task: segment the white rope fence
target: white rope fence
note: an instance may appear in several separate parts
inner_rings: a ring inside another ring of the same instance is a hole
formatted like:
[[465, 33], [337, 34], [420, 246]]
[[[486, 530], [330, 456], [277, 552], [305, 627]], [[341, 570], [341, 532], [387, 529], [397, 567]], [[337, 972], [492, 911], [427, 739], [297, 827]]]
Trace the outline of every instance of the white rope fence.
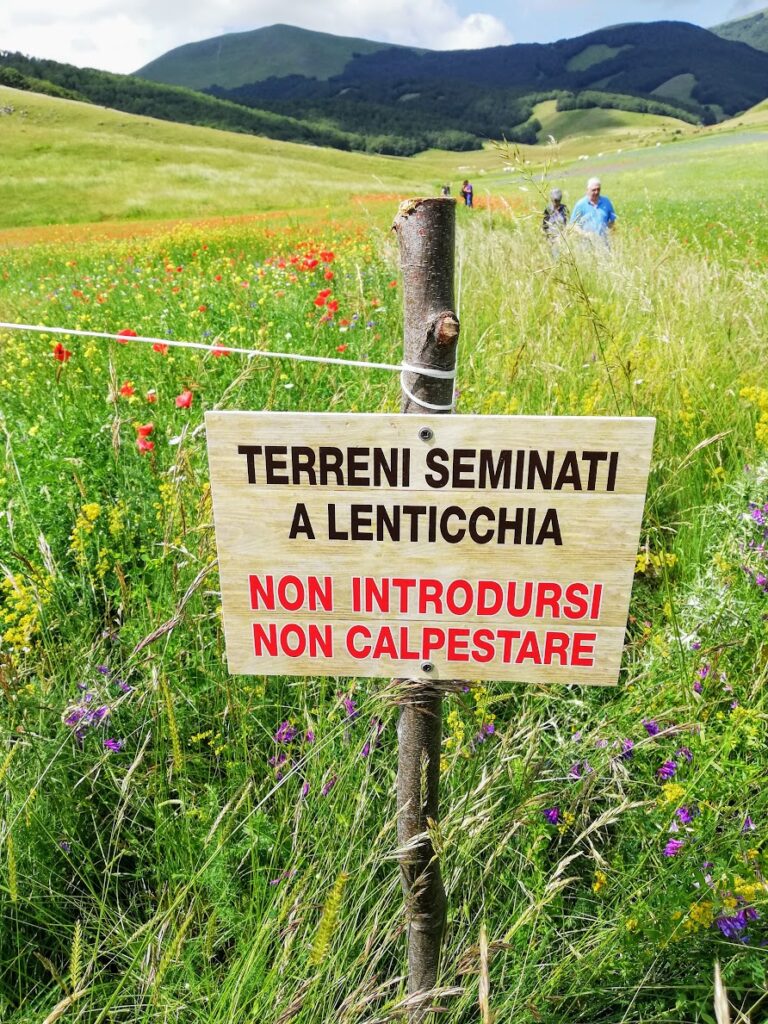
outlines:
[[0, 329], [113, 340], [123, 343], [134, 342], [216, 353], [229, 353], [245, 356], [249, 358], [258, 357], [390, 371], [400, 373], [402, 391], [411, 401], [430, 411], [449, 411], [454, 405], [437, 405], [425, 402], [415, 396], [405, 385], [405, 373], [412, 373], [437, 379], [454, 380], [457, 370], [445, 370], [433, 367], [411, 365], [406, 363], [396, 364], [370, 362], [348, 359], [233, 347], [217, 342], [212, 345], [199, 342], [191, 342], [145, 336], [118, 334], [47, 326], [0, 322]]

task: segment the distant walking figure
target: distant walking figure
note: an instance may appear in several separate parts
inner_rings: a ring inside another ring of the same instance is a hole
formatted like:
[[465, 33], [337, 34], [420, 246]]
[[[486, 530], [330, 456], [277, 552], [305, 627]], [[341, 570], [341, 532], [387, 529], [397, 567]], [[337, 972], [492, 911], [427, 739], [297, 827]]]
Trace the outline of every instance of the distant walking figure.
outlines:
[[598, 178], [590, 178], [587, 183], [586, 195], [575, 204], [571, 217], [571, 223], [581, 230], [585, 234], [596, 236], [607, 242], [609, 232], [613, 227], [616, 220], [616, 215], [611, 201], [606, 197], [601, 195], [601, 184]]
[[461, 192], [464, 197], [465, 205], [467, 207], [473, 207], [473, 187], [467, 179], [463, 181]]
[[550, 193], [550, 201], [544, 210], [542, 228], [546, 236], [553, 242], [557, 240], [567, 225], [568, 219], [568, 208], [562, 201], [562, 191], [558, 188], [553, 188]]
[[444, 184], [441, 188], [441, 197], [450, 197], [451, 193], [450, 184]]

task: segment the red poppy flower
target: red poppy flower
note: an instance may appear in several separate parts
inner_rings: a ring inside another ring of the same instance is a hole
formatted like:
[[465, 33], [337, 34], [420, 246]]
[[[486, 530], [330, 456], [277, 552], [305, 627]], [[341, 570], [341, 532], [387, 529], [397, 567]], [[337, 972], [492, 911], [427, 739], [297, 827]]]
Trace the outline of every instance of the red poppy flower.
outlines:
[[72, 352], [68, 350], [58, 341], [53, 351], [53, 355], [56, 360], [62, 363], [68, 361], [72, 354]]
[[142, 454], [153, 451], [155, 446], [153, 441], [152, 441], [140, 436], [136, 439], [136, 444], [139, 451]]
[[341, 353], [345, 352], [348, 348], [347, 344], [341, 344], [337, 346], [336, 350]]
[[324, 276], [325, 280], [331, 280], [335, 277], [334, 272], [329, 269], [325, 271]]
[[121, 338], [138, 337], [137, 332], [131, 329], [124, 329], [117, 332], [119, 336], [118, 343], [123, 344], [128, 344], [127, 340], [121, 340]]
[[198, 306], [198, 311], [201, 312], [206, 312], [208, 308], [206, 304], [202, 304]]
[[181, 394], [176, 397], [175, 403], [178, 408], [190, 408], [193, 398], [193, 394], [189, 389], [185, 389]]
[[323, 251], [319, 254], [322, 261], [328, 263], [332, 262], [335, 258], [335, 254], [331, 251]]
[[213, 356], [217, 358], [228, 356], [230, 355], [230, 351], [224, 347], [218, 346], [214, 346], [211, 350]]
[[389, 288], [393, 288], [397, 287], [397, 280], [393, 280], [389, 282]]
[[148, 423], [146, 424], [137, 424], [136, 429], [138, 437], [144, 438], [149, 436], [154, 431], [154, 427], [153, 423]]
[[163, 343], [154, 343], [152, 346], [152, 350], [162, 355], [166, 355], [168, 351], [168, 345]]
[[128, 381], [123, 384], [120, 389], [120, 394], [124, 397], [132, 397], [135, 393], [135, 389], [132, 382]]
[[320, 293], [313, 301], [317, 307], [321, 307], [325, 305], [326, 301], [326, 297]]
[[154, 389], [150, 389], [146, 394], [145, 398], [148, 403], [153, 404], [157, 402], [157, 394]]
[[217, 282], [221, 282], [222, 278], [222, 274], [218, 274], [214, 276], [214, 280]]
[[332, 313], [338, 310], [338, 300], [331, 300], [327, 302], [327, 310]]

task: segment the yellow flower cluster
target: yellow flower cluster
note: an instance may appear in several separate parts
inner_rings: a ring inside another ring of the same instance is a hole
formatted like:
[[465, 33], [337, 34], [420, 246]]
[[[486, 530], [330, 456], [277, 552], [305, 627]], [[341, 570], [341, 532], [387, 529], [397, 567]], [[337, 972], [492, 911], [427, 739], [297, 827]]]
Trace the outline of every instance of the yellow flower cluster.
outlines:
[[696, 932], [700, 930], [705, 930], [711, 927], [714, 919], [714, 908], [712, 902], [708, 901], [698, 901], [690, 905], [686, 919], [682, 925], [686, 932]]
[[681, 785], [677, 783], [668, 783], [662, 786], [661, 795], [658, 802], [662, 804], [667, 803], [678, 803], [685, 794], [685, 788]]
[[673, 553], [663, 551], [658, 553], [653, 552], [646, 548], [639, 552], [636, 556], [635, 574], [659, 575], [666, 568], [673, 568], [678, 562], [677, 556]]
[[759, 416], [755, 426], [755, 435], [757, 440], [763, 444], [768, 445], [768, 388], [752, 386], [748, 386], [741, 389], [739, 395], [758, 408]]
[[592, 886], [592, 890], [598, 895], [607, 883], [607, 874], [598, 868], [595, 872], [594, 879]]
[[74, 553], [77, 564], [82, 567], [86, 565], [86, 548], [88, 536], [93, 533], [96, 521], [100, 515], [102, 510], [98, 503], [86, 503], [81, 508], [70, 536], [70, 550]]
[[469, 755], [465, 748], [466, 728], [463, 720], [458, 710], [454, 707], [447, 715], [446, 722], [448, 734], [444, 743], [445, 749], [449, 752], [463, 753], [465, 757]]
[[39, 630], [42, 611], [51, 598], [52, 588], [50, 578], [36, 572], [26, 584], [16, 575], [9, 575], [0, 582], [0, 595], [3, 599], [0, 609], [0, 639], [13, 650], [21, 651], [29, 647], [35, 635]]
[[559, 832], [562, 836], [575, 822], [575, 815], [569, 811], [565, 811], [562, 815], [561, 823], [557, 827]]

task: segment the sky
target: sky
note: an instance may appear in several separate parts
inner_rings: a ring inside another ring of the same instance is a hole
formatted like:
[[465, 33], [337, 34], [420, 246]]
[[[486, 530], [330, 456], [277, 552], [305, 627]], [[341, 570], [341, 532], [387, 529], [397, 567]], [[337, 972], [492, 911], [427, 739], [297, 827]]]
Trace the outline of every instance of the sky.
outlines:
[[0, 0], [0, 49], [118, 73], [130, 73], [177, 46], [233, 32], [240, 32], [280, 23], [343, 35], [441, 50], [483, 47], [521, 42], [546, 42], [577, 36], [612, 24], [635, 21], [679, 20], [707, 27], [765, 8], [767, 0], [512, 0], [384, 0], [240, 0], [10, 0]]

